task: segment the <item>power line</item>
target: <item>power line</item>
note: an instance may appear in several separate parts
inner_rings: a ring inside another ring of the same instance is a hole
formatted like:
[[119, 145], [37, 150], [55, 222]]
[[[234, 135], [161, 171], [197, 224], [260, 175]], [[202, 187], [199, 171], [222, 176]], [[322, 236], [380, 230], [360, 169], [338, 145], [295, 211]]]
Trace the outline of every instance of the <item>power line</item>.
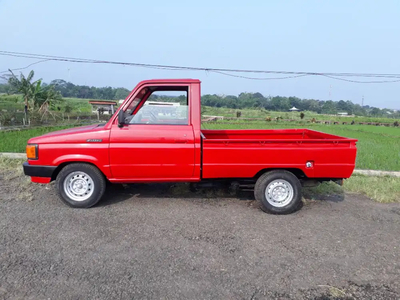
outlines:
[[[352, 80], [343, 78], [339, 78], [332, 76], [323, 74], [320, 76], [322, 76], [333, 79], [338, 80], [354, 83], [389, 83], [400, 82], [400, 79], [394, 80], [389, 80], [371, 81], [364, 81]], [[398, 77], [389, 77], [392, 78], [400, 78]]]
[[[309, 76], [321, 76], [336, 80], [340, 80], [355, 83], [381, 83], [400, 82], [400, 74], [359, 73], [348, 73], [310, 72], [282, 71], [260, 70], [236, 69], [203, 67], [181, 66], [168, 65], [152, 64], [129, 62], [90, 59], [38, 54], [27, 53], [6, 51], [0, 50], [0, 55], [5, 56], [34, 59], [41, 59], [41, 60], [21, 69], [25, 69], [34, 64], [35, 64], [47, 61], [57, 61], [79, 63], [106, 64], [120, 65], [158, 69], [180, 71], [178, 70], [202, 71], [218, 73], [222, 75], [235, 77], [254, 80], [273, 80], [286, 79]], [[228, 73], [243, 73], [284, 75], [288, 75], [290, 76], [278, 77], [273, 77], [261, 78], [230, 74]], [[364, 81], [342, 78], [338, 77], [351, 77], [396, 79], [394, 80], [384, 80]]]
[[277, 80], [284, 79], [297, 78], [299, 77], [310, 76], [306, 74], [289, 76], [283, 77], [272, 77], [264, 78], [252, 77], [237, 75], [227, 73], [219, 71], [210, 71], [212, 72], [228, 76], [239, 78], [255, 80]]
[[41, 60], [30, 64], [24, 67], [12, 69], [5, 71], [0, 72], [0, 74], [6, 73], [10, 71], [10, 70], [13, 71], [17, 71], [26, 69], [33, 65], [44, 62], [49, 61], [49, 59], [43, 59], [45, 60]]

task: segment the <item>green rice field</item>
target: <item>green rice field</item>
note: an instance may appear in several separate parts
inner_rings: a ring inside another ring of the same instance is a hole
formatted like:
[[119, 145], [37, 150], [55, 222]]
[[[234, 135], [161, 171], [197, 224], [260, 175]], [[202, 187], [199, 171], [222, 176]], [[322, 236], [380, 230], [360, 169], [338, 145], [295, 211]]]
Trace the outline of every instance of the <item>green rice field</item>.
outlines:
[[[359, 169], [372, 169], [377, 170], [400, 171], [400, 128], [396, 127], [389, 127], [362, 125], [331, 125], [304, 123], [285, 123], [258, 121], [259, 122], [232, 122], [220, 121], [222, 122], [203, 123], [202, 127], [205, 129], [267, 129], [290, 128], [306, 128], [346, 137], [355, 138], [359, 140], [357, 144], [358, 152], [356, 166]], [[26, 130], [2, 132], [0, 130], [0, 152], [24, 152], [26, 144], [29, 138], [41, 135], [48, 132], [67, 128], [72, 126], [60, 126], [58, 127], [44, 127]]]
[[17, 130], [11, 131], [0, 131], [0, 152], [12, 152], [21, 153], [25, 152], [25, 148], [28, 140], [33, 137], [39, 136], [49, 132], [69, 128], [72, 126], [57, 126], [55, 127], [44, 127], [32, 129]]
[[333, 125], [289, 123], [253, 122], [240, 124], [238, 123], [234, 124], [226, 122], [216, 122], [212, 123], [203, 123], [203, 129], [267, 129], [290, 128], [307, 128], [332, 134], [346, 137], [358, 139], [357, 145], [358, 151], [356, 164], [356, 168], [361, 169], [386, 170], [391, 171], [400, 171], [400, 128], [393, 127], [389, 127], [362, 125]]

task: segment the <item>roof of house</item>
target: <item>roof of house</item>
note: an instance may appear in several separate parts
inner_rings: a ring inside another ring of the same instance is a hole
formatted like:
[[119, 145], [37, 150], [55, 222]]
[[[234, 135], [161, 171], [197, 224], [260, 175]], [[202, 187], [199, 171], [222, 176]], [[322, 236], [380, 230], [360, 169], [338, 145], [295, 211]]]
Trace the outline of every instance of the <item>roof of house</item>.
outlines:
[[114, 101], [89, 101], [90, 104], [101, 105], [115, 105], [118, 103]]

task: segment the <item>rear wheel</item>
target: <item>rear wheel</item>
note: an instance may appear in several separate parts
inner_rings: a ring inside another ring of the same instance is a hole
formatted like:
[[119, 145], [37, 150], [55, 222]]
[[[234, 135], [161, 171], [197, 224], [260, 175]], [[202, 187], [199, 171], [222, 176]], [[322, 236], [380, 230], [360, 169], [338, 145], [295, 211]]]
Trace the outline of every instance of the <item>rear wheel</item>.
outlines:
[[275, 214], [288, 214], [297, 210], [301, 204], [301, 184], [297, 177], [291, 172], [283, 170], [274, 170], [264, 174], [257, 180], [254, 191], [255, 197], [259, 202], [263, 211]]
[[91, 207], [98, 203], [98, 202], [104, 194], [106, 185], [105, 179], [103, 175], [95, 166], [83, 163], [75, 163], [66, 166], [58, 173], [56, 184], [58, 193], [62, 201], [71, 207], [80, 208], [86, 208]]

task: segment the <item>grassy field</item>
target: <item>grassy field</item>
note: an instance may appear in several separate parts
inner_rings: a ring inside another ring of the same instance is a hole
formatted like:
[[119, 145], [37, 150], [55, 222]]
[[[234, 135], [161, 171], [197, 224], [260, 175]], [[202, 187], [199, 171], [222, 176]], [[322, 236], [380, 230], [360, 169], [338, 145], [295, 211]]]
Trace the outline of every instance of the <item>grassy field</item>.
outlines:
[[[290, 128], [307, 128], [337, 135], [358, 139], [357, 147], [358, 151], [356, 166], [359, 169], [366, 169], [396, 171], [400, 171], [400, 128], [390, 127], [382, 127], [359, 125], [330, 125], [312, 124], [288, 123], [258, 122], [233, 124], [224, 122], [218, 122], [214, 123], [204, 123], [202, 127], [205, 129], [264, 129]], [[41, 135], [45, 133], [70, 127], [72, 126], [60, 126], [58, 127], [45, 127], [27, 130], [4, 132], [0, 132], [0, 152], [24, 152], [27, 140], [32, 137]]]
[[[388, 170], [393, 171], [400, 171], [400, 127], [389, 127], [366, 125], [331, 125], [310, 123], [309, 120], [313, 118], [317, 120], [327, 120], [350, 123], [353, 119], [357, 122], [372, 122], [393, 123], [395, 119], [381, 118], [357, 117], [343, 117], [323, 115], [319, 115], [313, 112], [305, 112], [305, 118], [301, 121], [299, 112], [274, 112], [257, 109], [242, 109], [242, 118], [248, 118], [252, 117], [265, 119], [270, 116], [273, 121], [269, 122], [264, 120], [254, 121], [241, 120], [240, 118], [228, 121], [220, 121], [212, 123], [203, 123], [203, 128], [208, 129], [258, 129], [291, 128], [307, 128], [347, 137], [355, 138], [359, 139], [358, 146], [357, 168], [362, 169]], [[59, 128], [50, 128], [44, 127], [42, 128], [25, 131], [7, 132], [0, 132], [0, 152], [24, 152], [26, 141], [31, 137], [36, 136]], [[73, 108], [74, 113], [82, 114], [90, 114], [91, 107], [86, 99], [66, 98], [60, 111], [63, 111], [67, 105]], [[225, 108], [206, 107], [202, 107], [202, 113], [208, 115], [220, 115], [228, 117], [235, 117], [238, 110]], [[20, 96], [11, 95], [13, 96], [0, 95], [0, 109], [3, 102], [11, 103], [20, 109], [23, 109]], [[282, 121], [275, 121], [276, 117], [297, 120], [294, 122], [286, 123]], [[70, 120], [76, 122], [81, 122], [75, 118]], [[66, 117], [63, 121], [61, 120], [57, 122], [66, 122]]]
[[[56, 106], [60, 108], [60, 112], [65, 112], [67, 106], [69, 106], [71, 113], [79, 113], [92, 114], [92, 108], [89, 102], [93, 100], [98, 101], [105, 101], [107, 100], [90, 99], [74, 98], [64, 97], [63, 100], [57, 103]], [[23, 111], [24, 107], [24, 103], [21, 95], [0, 95], [0, 110], [4, 109], [7, 110], [12, 111], [16, 110]], [[59, 111], [57, 109], [55, 112]], [[114, 101], [116, 100], [111, 100]]]
[[[300, 112], [290, 112], [268, 111], [264, 109], [234, 109], [219, 107], [214, 107], [202, 106], [202, 114], [205, 115], [219, 116], [230, 117], [236, 118], [236, 112], [241, 111], [241, 118], [265, 118], [269, 117], [274, 118], [280, 117], [284, 119], [288, 119], [301, 121]], [[331, 121], [346, 122], [350, 123], [353, 119], [356, 123], [359, 122], [375, 122], [388, 123], [392, 124], [397, 119], [391, 118], [368, 117], [364, 116], [345, 116], [331, 115], [319, 114], [315, 112], [309, 111], [303, 111], [305, 116], [303, 121], [314, 119], [318, 121]]]
[[[299, 120], [300, 122], [300, 112], [290, 112], [268, 111], [264, 109], [235, 109], [219, 107], [214, 107], [202, 106], [202, 115], [214, 115], [228, 117], [236, 117], [236, 112], [240, 111], [242, 115], [242, 118], [265, 118], [269, 117], [274, 118], [280, 117], [284, 119]], [[310, 120], [314, 118], [318, 121], [327, 121], [350, 122], [353, 120], [356, 122], [371, 122], [392, 123], [396, 120], [392, 118], [381, 118], [375, 117], [355, 116], [343, 117], [343, 116], [319, 114], [311, 111], [304, 111], [305, 116], [303, 120]], [[91, 106], [88, 102], [95, 99], [70, 98], [66, 97], [57, 106], [59, 107], [61, 112], [65, 112], [66, 105], [71, 109], [70, 113], [77, 114], [75, 113], [87, 114], [91, 114]], [[24, 107], [21, 95], [0, 95], [0, 112], [2, 109], [11, 110], [17, 110], [22, 111]]]
[[[70, 107], [72, 113], [91, 113], [91, 106], [88, 102], [93, 99], [68, 98], [63, 98], [63, 101], [60, 101], [57, 105], [60, 109], [64, 113], [66, 105]], [[0, 110], [5, 109], [11, 111], [16, 110], [23, 111], [24, 107], [23, 98], [22, 100], [22, 95], [0, 95]]]
[[18, 152], [22, 153], [25, 152], [25, 148], [28, 140], [33, 137], [42, 135], [49, 132], [64, 129], [72, 127], [70, 126], [58, 126], [56, 127], [44, 127], [26, 130], [14, 131], [0, 131], [0, 152]]
[[16, 95], [0, 95], [0, 111], [4, 109], [7, 110], [21, 110], [21, 112], [24, 108], [24, 104], [22, 98], [22, 96]]

